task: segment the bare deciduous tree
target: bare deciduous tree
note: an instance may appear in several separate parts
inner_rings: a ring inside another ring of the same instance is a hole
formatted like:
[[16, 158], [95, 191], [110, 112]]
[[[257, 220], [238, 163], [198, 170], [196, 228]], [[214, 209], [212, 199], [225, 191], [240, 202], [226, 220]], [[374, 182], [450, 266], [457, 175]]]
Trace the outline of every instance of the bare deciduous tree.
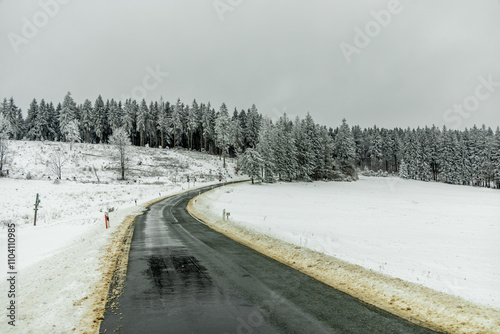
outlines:
[[109, 139], [109, 144], [115, 146], [117, 150], [115, 157], [119, 164], [121, 175], [121, 180], [125, 180], [125, 171], [128, 166], [127, 146], [131, 145], [130, 139], [127, 133], [123, 127], [114, 130], [112, 134]]
[[67, 160], [64, 156], [61, 151], [55, 151], [51, 156], [49, 163], [49, 167], [51, 171], [55, 174], [58, 179], [62, 179], [62, 171], [63, 167]]

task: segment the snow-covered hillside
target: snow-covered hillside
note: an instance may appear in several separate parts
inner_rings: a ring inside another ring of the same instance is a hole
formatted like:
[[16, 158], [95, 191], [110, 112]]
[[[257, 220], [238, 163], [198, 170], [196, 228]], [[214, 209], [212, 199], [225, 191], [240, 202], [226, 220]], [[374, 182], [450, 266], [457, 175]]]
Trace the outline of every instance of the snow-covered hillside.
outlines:
[[[421, 285], [483, 305], [500, 309], [500, 192], [496, 190], [389, 178], [362, 177], [358, 182], [334, 183], [329, 182], [264, 184], [260, 185], [241, 184], [214, 190], [197, 198], [194, 210], [219, 221], [223, 209], [230, 212], [230, 224], [246, 227], [258, 234], [262, 234], [319, 252], [379, 273]], [[279, 249], [279, 244], [272, 244], [270, 248]]]
[[[125, 217], [140, 214], [148, 201], [187, 189], [219, 181], [220, 174], [226, 180], [235, 178], [233, 165], [231, 161], [226, 171], [222, 169], [222, 162], [216, 157], [196, 152], [130, 147], [130, 169], [126, 174], [127, 180], [118, 182], [119, 173], [112, 159], [113, 147], [106, 145], [74, 144], [71, 150], [68, 143], [11, 141], [10, 148], [12, 155], [8, 166], [9, 176], [0, 179], [0, 257], [3, 263], [0, 267], [1, 291], [8, 291], [5, 277], [7, 273], [7, 224], [16, 223], [16, 269], [18, 273], [17, 292], [17, 312], [16, 327], [8, 326], [4, 320], [0, 324], [0, 333], [67, 333], [73, 330], [83, 332], [89, 330], [81, 322], [93, 305], [88, 304], [89, 297], [103, 276], [103, 263], [115, 254], [106, 254], [114, 235], [124, 228], [121, 224]], [[56, 181], [50, 165], [54, 152], [60, 152], [66, 162], [63, 166], [61, 181]], [[38, 192], [41, 200], [37, 220], [37, 227], [33, 226], [34, 201]], [[104, 212], [109, 212], [111, 228], [105, 229]], [[3, 292], [0, 300], [4, 304], [8, 302]]]

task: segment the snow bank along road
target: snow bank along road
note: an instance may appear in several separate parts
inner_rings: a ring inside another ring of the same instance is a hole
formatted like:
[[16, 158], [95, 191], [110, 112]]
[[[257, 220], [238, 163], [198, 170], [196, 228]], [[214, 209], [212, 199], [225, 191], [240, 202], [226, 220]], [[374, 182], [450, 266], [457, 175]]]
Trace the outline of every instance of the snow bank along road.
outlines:
[[[187, 208], [193, 215], [204, 220], [206, 224], [225, 235], [350, 295], [411, 321], [421, 321], [451, 333], [500, 333], [500, 245], [497, 240], [500, 233], [500, 194], [497, 190], [466, 187], [391, 178], [362, 178], [357, 182], [339, 182], [285, 183], [254, 185], [247, 183], [215, 189], [196, 198]], [[222, 221], [221, 214], [223, 208], [231, 212], [231, 219]]]
[[[143, 333], [432, 333], [430, 329], [423, 328], [360, 301], [234, 241], [208, 227], [191, 216], [185, 209], [190, 199], [200, 193], [196, 190], [168, 198], [150, 207], [148, 211], [136, 219], [129, 257], [128, 269], [123, 286], [117, 286], [121, 280], [117, 278], [110, 290], [110, 294], [100, 332]], [[217, 186], [209, 186], [205, 191]]]

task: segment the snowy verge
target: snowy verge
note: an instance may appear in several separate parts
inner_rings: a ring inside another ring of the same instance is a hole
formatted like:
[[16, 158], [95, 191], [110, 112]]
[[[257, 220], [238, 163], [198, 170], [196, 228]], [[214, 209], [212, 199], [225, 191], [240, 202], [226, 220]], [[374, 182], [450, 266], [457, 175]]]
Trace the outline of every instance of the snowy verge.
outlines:
[[[261, 207], [256, 207], [252, 198], [248, 196], [241, 198], [234, 192], [235, 186], [229, 186], [229, 190], [217, 189], [199, 196], [192, 200], [187, 207], [189, 212], [212, 228], [243, 244], [315, 278], [333, 287], [349, 294], [361, 300], [416, 323], [434, 329], [455, 333], [500, 333], [500, 310], [483, 305], [479, 305], [456, 296], [451, 295], [414, 283], [397, 278], [353, 264], [297, 244], [282, 240], [286, 239], [274, 230], [272, 235], [265, 230], [259, 229], [248, 223], [250, 219], [234, 220], [235, 213], [242, 206], [250, 212], [262, 212]], [[221, 205], [231, 209], [231, 221], [221, 221]], [[278, 198], [279, 194], [272, 192], [262, 199], [271, 205], [270, 197]], [[290, 188], [288, 192], [282, 192], [281, 197], [285, 196], [292, 197]], [[307, 193], [302, 191], [299, 196], [307, 201]], [[257, 188], [253, 187], [245, 189], [255, 194]], [[392, 183], [387, 187], [394, 191], [396, 183]], [[294, 218], [286, 215], [289, 226]], [[352, 184], [343, 184], [340, 187], [352, 187]], [[295, 206], [288, 204], [288, 211]], [[258, 190], [256, 196], [263, 196]], [[241, 185], [242, 190], [249, 185]], [[421, 183], [416, 186], [422, 186], [427, 184]], [[466, 192], [473, 188], [465, 188]], [[273, 225], [268, 219], [267, 224]], [[374, 182], [387, 182], [377, 180]], [[334, 186], [339, 187], [337, 182]]]
[[[110, 286], [114, 277], [123, 277], [127, 267], [129, 250], [135, 218], [140, 215], [151, 205], [173, 195], [197, 188], [185, 189], [178, 187], [166, 191], [168, 195], [157, 198], [153, 195], [158, 190], [153, 186], [151, 190], [150, 201], [110, 213], [110, 227], [105, 229], [104, 219], [98, 223], [87, 225], [75, 225], [73, 230], [62, 224], [56, 224], [31, 228], [24, 227], [17, 233], [19, 242], [18, 247], [22, 255], [33, 258], [22, 261], [17, 278], [17, 318], [15, 327], [8, 325], [6, 320], [0, 323], [0, 333], [99, 333], [99, 326], [103, 316]], [[3, 276], [0, 286], [0, 291], [8, 291], [7, 282]], [[5, 234], [1, 233], [2, 248], [5, 248]], [[45, 246], [44, 238], [54, 243]], [[213, 181], [203, 184], [204, 186], [218, 182]], [[32, 232], [40, 227], [40, 232]]]
[[[52, 250], [52, 254], [48, 255], [19, 271], [17, 285], [18, 295], [16, 299], [18, 306], [16, 327], [8, 326], [3, 320], [0, 324], [0, 331], [4, 333], [64, 333], [73, 332], [77, 333], [92, 332], [89, 327], [81, 327], [78, 323], [87, 316], [91, 298], [94, 292], [94, 287], [101, 279], [100, 261], [112, 255], [102, 251], [115, 239], [114, 235], [119, 234], [121, 227], [121, 223], [127, 216], [140, 214], [143, 210], [142, 205], [110, 213], [111, 227], [106, 230], [100, 224], [89, 227], [83, 232], [71, 238], [60, 248]], [[52, 233], [64, 239], [64, 229], [51, 228]], [[1, 291], [6, 291], [7, 287], [3, 280], [0, 286]], [[20, 250], [24, 247], [22, 238], [20, 238]]]
[[[130, 147], [131, 164], [124, 181], [117, 180], [118, 173], [111, 158], [114, 148], [108, 145], [74, 144], [72, 151], [67, 143], [10, 141], [11, 155], [8, 166], [9, 176], [0, 179], [0, 305], [9, 305], [11, 298], [6, 295], [9, 288], [7, 280], [7, 247], [8, 225], [16, 224], [15, 268], [17, 272], [16, 291], [16, 327], [8, 325], [7, 310], [2, 313], [0, 324], [0, 333], [97, 333], [108, 294], [109, 284], [114, 272], [126, 269], [127, 251], [126, 236], [132, 232], [133, 221], [155, 198], [159, 199], [195, 187], [218, 183], [219, 178], [232, 180], [240, 178], [234, 174], [234, 162], [228, 158], [228, 168], [224, 169], [218, 157], [193, 151]], [[57, 151], [65, 157], [62, 180], [53, 181], [54, 177], [50, 168], [51, 156]], [[41, 199], [35, 227], [33, 208], [37, 192]], [[110, 212], [110, 228], [105, 229], [104, 212]]]

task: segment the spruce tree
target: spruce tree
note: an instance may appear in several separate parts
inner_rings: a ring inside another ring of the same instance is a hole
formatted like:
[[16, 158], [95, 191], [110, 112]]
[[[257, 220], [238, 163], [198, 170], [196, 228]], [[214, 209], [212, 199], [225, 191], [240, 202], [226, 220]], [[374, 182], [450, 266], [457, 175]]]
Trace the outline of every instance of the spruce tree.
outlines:
[[166, 103], [161, 99], [160, 101], [158, 115], [158, 119], [157, 126], [160, 133], [160, 145], [163, 149], [170, 142], [169, 137], [170, 128], [171, 122], [169, 112], [169, 106], [168, 102]]
[[223, 168], [226, 168], [226, 158], [227, 150], [229, 145], [230, 137], [230, 123], [231, 123], [226, 105], [223, 102], [216, 117], [215, 131], [217, 144], [219, 148], [219, 159], [223, 158]]
[[[344, 166], [351, 166], [354, 164], [356, 157], [356, 144], [352, 133], [345, 119], [343, 119], [342, 123], [336, 136], [334, 142], [334, 155], [340, 164]], [[375, 153], [376, 150], [380, 150], [382, 146], [377, 144], [375, 144], [379, 146], [374, 147], [372, 151], [378, 157], [382, 156], [381, 152], [379, 153]]]
[[181, 102], [179, 97], [176, 103], [176, 104], [173, 109], [172, 116], [172, 124], [173, 144], [174, 148], [178, 146], [181, 142], [182, 140], [182, 136], [184, 133], [184, 114], [183, 116], [184, 110], [184, 106]]
[[[317, 125], [317, 131], [319, 135], [319, 143], [320, 147], [319, 166], [317, 167], [318, 173], [318, 178], [325, 179], [332, 179], [332, 174], [334, 145], [333, 140], [326, 127]], [[357, 174], [354, 178], [357, 179]]]
[[210, 141], [213, 141], [215, 133], [215, 112], [211, 107], [210, 103], [209, 101], [202, 115], [202, 119], [203, 137], [204, 141], [203, 146], [205, 151], [209, 152], [209, 145]]
[[275, 163], [275, 170], [281, 180], [291, 181], [296, 178], [297, 172], [297, 154], [294, 140], [291, 133], [292, 124], [285, 113], [280, 118], [274, 130], [273, 147]]
[[138, 145], [137, 137], [137, 116], [139, 109], [136, 101], [131, 99], [127, 99], [124, 105], [124, 115], [125, 119], [124, 124], [124, 128], [127, 133], [131, 139], [134, 145]]
[[259, 132], [259, 136], [257, 146], [256, 148], [262, 158], [263, 162], [261, 169], [261, 173], [263, 181], [269, 183], [274, 182], [275, 168], [275, 157], [273, 149], [274, 131], [272, 123], [270, 119], [264, 119], [262, 123], [261, 129]]
[[36, 140], [41, 140], [43, 141], [49, 139], [54, 130], [50, 128], [50, 111], [49, 106], [45, 103], [44, 99], [42, 99], [39, 106], [37, 115], [35, 119], [33, 131], [35, 141]]
[[297, 178], [307, 181], [311, 181], [315, 173], [317, 165], [317, 158], [315, 152], [314, 141], [318, 138], [312, 138], [311, 133], [307, 128], [308, 126], [304, 120], [301, 121], [297, 115], [293, 128], [292, 133], [293, 136], [297, 154]]
[[140, 146], [145, 146], [146, 140], [146, 134], [147, 128], [146, 128], [148, 120], [148, 107], [146, 102], [145, 99], [142, 99], [138, 112], [137, 117], [137, 130], [139, 131], [140, 141]]
[[35, 121], [37, 117], [39, 108], [38, 104], [36, 100], [37, 99], [33, 99], [28, 109], [27, 113], [27, 117], [25, 121], [26, 137], [30, 140], [34, 140], [36, 139], [35, 128]]
[[255, 179], [261, 180], [261, 169], [264, 163], [262, 158], [257, 149], [249, 148], [240, 156], [239, 161], [239, 165], [242, 171], [250, 177], [253, 185]]
[[[72, 97], [70, 92], [68, 92], [65, 97], [62, 104], [62, 108], [59, 114], [59, 122], [60, 130], [64, 140], [68, 142], [73, 139], [74, 131], [74, 126], [79, 124], [77, 116], [77, 107], [75, 102]], [[71, 139], [68, 137], [71, 136]]]
[[93, 127], [95, 130], [96, 138], [96, 142], [101, 143], [105, 143], [105, 136], [107, 125], [106, 127], [107, 119], [107, 114], [106, 116], [107, 111], [103, 100], [100, 94], [96, 100], [94, 104], [92, 119], [93, 119]]
[[92, 104], [90, 100], [86, 99], [81, 107], [81, 119], [80, 123], [81, 131], [83, 134], [83, 140], [87, 143], [91, 143], [93, 138], [93, 124], [92, 119], [93, 111]]
[[4, 103], [2, 106], [2, 111], [4, 118], [8, 125], [8, 131], [7, 135], [9, 139], [21, 139], [23, 135], [23, 128], [24, 128], [23, 124], [24, 122], [21, 115], [21, 109], [18, 108], [14, 101], [12, 96], [8, 101], [4, 99]]
[[401, 160], [401, 162], [399, 168], [399, 177], [405, 179], [409, 178], [408, 177], [408, 173], [407, 166], [404, 160]]
[[245, 125], [246, 132], [245, 136], [247, 140], [247, 147], [255, 148], [257, 143], [259, 134], [261, 119], [256, 107], [254, 103], [251, 108], [248, 112], [246, 116], [246, 127]]

